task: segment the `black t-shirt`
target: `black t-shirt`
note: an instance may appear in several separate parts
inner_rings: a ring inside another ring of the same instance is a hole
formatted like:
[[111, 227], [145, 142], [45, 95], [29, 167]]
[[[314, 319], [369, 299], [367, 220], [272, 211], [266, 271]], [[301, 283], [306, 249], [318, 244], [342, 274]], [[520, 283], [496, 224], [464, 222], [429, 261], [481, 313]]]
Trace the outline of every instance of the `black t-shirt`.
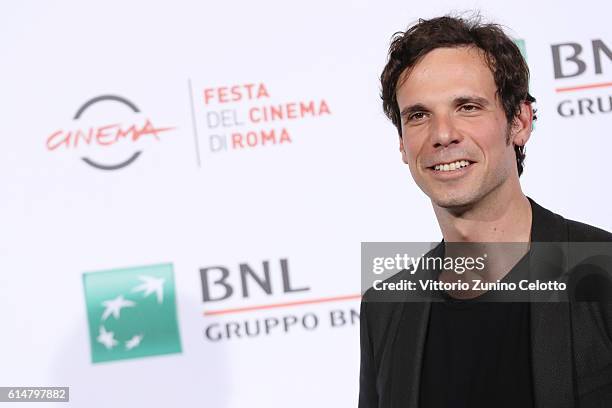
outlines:
[[[446, 296], [444, 301], [432, 303], [420, 381], [420, 408], [460, 408], [464, 407], [529, 408], [534, 406], [531, 367], [529, 302], [486, 302], [486, 295], [470, 300], [456, 300]], [[525, 258], [507, 276], [516, 275], [516, 270]]]

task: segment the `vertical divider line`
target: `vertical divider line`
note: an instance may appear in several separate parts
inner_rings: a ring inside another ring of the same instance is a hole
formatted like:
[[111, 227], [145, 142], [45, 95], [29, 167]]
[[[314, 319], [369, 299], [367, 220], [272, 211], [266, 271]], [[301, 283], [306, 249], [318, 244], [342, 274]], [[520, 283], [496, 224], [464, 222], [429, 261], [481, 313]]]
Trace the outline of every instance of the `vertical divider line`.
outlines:
[[195, 113], [195, 109], [193, 97], [193, 92], [191, 80], [192, 79], [188, 78], [188, 85], [190, 105], [191, 108], [192, 124], [194, 136], [196, 155], [198, 167], [201, 167], [201, 163], [199, 143]]

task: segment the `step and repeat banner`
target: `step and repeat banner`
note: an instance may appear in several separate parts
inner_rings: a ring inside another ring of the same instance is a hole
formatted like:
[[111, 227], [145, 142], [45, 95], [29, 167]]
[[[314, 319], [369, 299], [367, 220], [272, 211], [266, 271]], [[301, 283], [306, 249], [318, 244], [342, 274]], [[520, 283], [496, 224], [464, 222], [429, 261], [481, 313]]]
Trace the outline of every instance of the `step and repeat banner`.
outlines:
[[402, 1], [226, 2], [85, 2], [60, 0], [12, 2], [0, 5], [1, 105], [0, 296], [0, 386], [70, 386], [70, 405], [81, 407], [351, 407], [357, 404], [359, 360], [360, 247], [362, 241], [436, 241], [442, 238], [428, 198], [416, 187], [400, 156], [396, 130], [382, 114], [378, 77], [384, 65], [391, 35], [417, 20], [453, 12], [479, 9], [484, 19], [504, 24], [524, 53], [532, 70], [531, 93], [537, 98], [538, 120], [528, 145], [525, 171], [521, 179], [524, 191], [537, 202], [564, 216], [612, 230], [608, 163], [612, 145], [612, 27], [606, 2], [559, 3], [446, 1], [428, 5]]

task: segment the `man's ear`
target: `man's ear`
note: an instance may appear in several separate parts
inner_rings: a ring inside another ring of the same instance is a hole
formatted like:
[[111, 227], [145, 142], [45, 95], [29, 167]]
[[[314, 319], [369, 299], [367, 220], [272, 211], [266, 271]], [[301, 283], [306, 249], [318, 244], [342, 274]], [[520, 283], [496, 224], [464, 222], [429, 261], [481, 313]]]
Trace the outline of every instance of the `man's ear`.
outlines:
[[400, 135], [398, 139], [399, 141], [399, 149], [401, 153], [402, 157], [402, 161], [406, 164], [408, 164], [408, 159], [403, 142], [403, 139], [401, 135]]
[[531, 134], [533, 121], [533, 107], [531, 103], [522, 102], [520, 105], [520, 112], [515, 117], [511, 128], [512, 140], [513, 145], [524, 146], [527, 142]]

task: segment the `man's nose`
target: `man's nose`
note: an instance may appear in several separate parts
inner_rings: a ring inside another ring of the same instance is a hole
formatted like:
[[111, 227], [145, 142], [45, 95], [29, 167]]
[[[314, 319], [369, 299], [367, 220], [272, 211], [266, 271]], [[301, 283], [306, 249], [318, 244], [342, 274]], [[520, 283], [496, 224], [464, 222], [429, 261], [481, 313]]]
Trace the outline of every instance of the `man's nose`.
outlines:
[[433, 125], [431, 128], [431, 134], [430, 136], [431, 142], [434, 148], [447, 147], [453, 143], [458, 144], [462, 139], [454, 124], [452, 119], [449, 115], [443, 114], [445, 115], [435, 115], [433, 118]]

